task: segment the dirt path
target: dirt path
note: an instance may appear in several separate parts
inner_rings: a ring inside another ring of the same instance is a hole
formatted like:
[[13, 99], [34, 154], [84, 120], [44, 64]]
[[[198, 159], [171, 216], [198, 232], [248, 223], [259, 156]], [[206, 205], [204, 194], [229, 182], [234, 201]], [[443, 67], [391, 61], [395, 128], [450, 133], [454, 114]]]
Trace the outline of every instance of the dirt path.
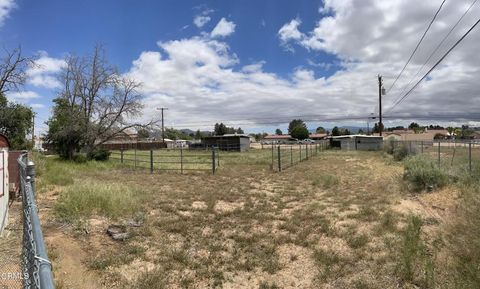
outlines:
[[52, 261], [54, 264], [54, 272], [56, 282], [60, 288], [83, 289], [90, 289], [105, 288], [101, 283], [97, 276], [86, 268], [83, 262], [87, 256], [87, 254], [73, 238], [59, 231], [51, 231], [46, 234], [45, 241], [50, 251], [49, 255], [53, 256]]

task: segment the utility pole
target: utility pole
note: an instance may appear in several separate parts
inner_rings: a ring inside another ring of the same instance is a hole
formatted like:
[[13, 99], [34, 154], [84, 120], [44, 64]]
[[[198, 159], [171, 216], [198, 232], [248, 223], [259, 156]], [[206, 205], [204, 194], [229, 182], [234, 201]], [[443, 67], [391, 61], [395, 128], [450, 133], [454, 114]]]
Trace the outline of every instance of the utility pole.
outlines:
[[379, 135], [382, 136], [383, 127], [382, 118], [382, 95], [386, 94], [385, 93], [385, 89], [383, 87], [383, 83], [382, 76], [380, 75], [378, 75], [378, 86], [379, 92], [378, 90], [379, 96]]
[[35, 117], [36, 113], [34, 112], [33, 111], [32, 118], [32, 145], [34, 148], [35, 144]]
[[161, 114], [162, 130], [162, 140], [164, 144], [165, 142], [164, 125], [164, 110], [168, 110], [168, 108], [160, 107], [162, 108], [157, 108], [157, 110], [161, 110]]

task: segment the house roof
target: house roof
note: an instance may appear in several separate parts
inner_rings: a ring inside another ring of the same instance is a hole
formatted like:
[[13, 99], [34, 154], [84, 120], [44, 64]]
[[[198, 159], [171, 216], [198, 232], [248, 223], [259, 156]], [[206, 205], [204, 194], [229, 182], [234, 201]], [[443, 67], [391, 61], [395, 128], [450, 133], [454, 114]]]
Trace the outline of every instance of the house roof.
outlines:
[[355, 138], [370, 138], [379, 139], [383, 139], [383, 137], [382, 136], [368, 135], [344, 135], [340, 136], [331, 136], [330, 138], [334, 139], [338, 139]]
[[320, 134], [314, 133], [316, 134], [311, 134], [310, 133], [309, 138], [323, 138], [327, 136], [327, 135], [326, 133]]
[[0, 135], [0, 143], [2, 143], [4, 141], [7, 145], [9, 148], [11, 145], [8, 139], [5, 135], [1, 134]]
[[268, 135], [263, 138], [265, 139], [291, 139], [293, 138], [289, 135]]

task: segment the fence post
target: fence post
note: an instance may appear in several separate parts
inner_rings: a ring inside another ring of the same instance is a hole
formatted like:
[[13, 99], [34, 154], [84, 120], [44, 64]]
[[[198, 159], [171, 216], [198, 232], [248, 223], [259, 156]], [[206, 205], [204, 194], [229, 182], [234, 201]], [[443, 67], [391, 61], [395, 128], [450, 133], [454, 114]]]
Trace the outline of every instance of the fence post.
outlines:
[[180, 150], [180, 158], [181, 170], [181, 174], [183, 174], [183, 148], [181, 145]]
[[151, 148], [150, 153], [150, 171], [152, 175], [153, 172], [153, 168], [154, 170], [153, 165], [153, 151]]
[[121, 164], [123, 164], [124, 160], [124, 151], [122, 150], [120, 150], [120, 156]]
[[277, 148], [278, 154], [278, 168], [281, 173], [282, 168], [281, 165], [281, 155], [280, 144]]
[[472, 144], [470, 141], [469, 146], [469, 171], [472, 172]]
[[136, 170], [137, 162], [137, 150], [135, 147], [134, 154], [134, 167]]
[[302, 147], [300, 143], [299, 145], [299, 157], [300, 155], [299, 162], [303, 161], [302, 160]]
[[35, 183], [36, 183], [35, 179], [36, 173], [35, 169], [35, 165], [33, 161], [28, 161], [27, 163], [26, 170], [26, 174], [29, 178], [30, 176], [30, 182], [32, 189], [33, 194], [36, 195], [36, 188]]
[[290, 149], [291, 164], [292, 166], [293, 164], [293, 146], [291, 146]]
[[212, 174], [215, 174], [216, 168], [215, 152], [214, 148], [213, 150], [212, 148]]
[[309, 156], [309, 151], [308, 144], [306, 144], [306, 151], [305, 149], [306, 155], [306, 160], [308, 160]]
[[272, 163], [271, 165], [273, 171], [274, 163], [274, 147], [273, 140], [271, 146], [272, 159]]
[[440, 145], [440, 141], [438, 141], [438, 164], [439, 168], [441, 166], [441, 162], [440, 151], [441, 150]]
[[217, 167], [221, 166], [220, 165], [220, 159], [219, 148], [217, 148], [219, 147], [215, 148], [216, 154], [217, 163]]
[[423, 150], [424, 148], [423, 147], [424, 145], [422, 140], [421, 142], [421, 154], [423, 154]]

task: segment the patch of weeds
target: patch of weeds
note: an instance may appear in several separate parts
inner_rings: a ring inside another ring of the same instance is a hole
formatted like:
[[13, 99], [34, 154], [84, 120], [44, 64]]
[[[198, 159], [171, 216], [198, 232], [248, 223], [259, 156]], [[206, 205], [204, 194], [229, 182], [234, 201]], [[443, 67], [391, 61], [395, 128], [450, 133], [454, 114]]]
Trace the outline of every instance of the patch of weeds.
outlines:
[[352, 234], [350, 234], [346, 239], [347, 244], [353, 249], [356, 249], [364, 247], [369, 241], [369, 237], [367, 235], [363, 234], [358, 235]]
[[323, 175], [316, 176], [314, 180], [312, 181], [312, 185], [316, 187], [320, 187], [324, 189], [328, 189], [339, 184], [339, 179], [337, 176], [328, 174], [321, 174]]
[[412, 185], [414, 191], [419, 191], [427, 189], [441, 188], [449, 183], [449, 177], [446, 172], [435, 163], [432, 159], [424, 155], [420, 155], [416, 156], [409, 157], [405, 160], [404, 164], [405, 170], [404, 174], [404, 178], [408, 183]]
[[140, 209], [141, 201], [139, 193], [134, 191], [131, 187], [117, 184], [108, 184], [92, 182], [84, 182], [72, 187], [68, 187], [61, 194], [58, 202], [55, 207], [55, 214], [59, 220], [72, 223], [79, 219], [97, 214], [112, 218], [116, 218], [123, 216], [131, 215]]
[[340, 278], [343, 274], [343, 270], [348, 260], [343, 259], [338, 253], [321, 249], [319, 249], [314, 251], [313, 257], [315, 262], [319, 268], [319, 277], [322, 281], [326, 281], [330, 278]]
[[136, 246], [129, 246], [123, 251], [117, 254], [115, 253], [105, 254], [96, 258], [87, 261], [87, 267], [91, 270], [103, 271], [109, 267], [117, 267], [121, 265], [129, 263], [140, 256], [145, 252], [144, 248]]
[[168, 275], [167, 274], [164, 270], [157, 269], [149, 272], [146, 272], [140, 275], [135, 284], [133, 285], [133, 289], [142, 289], [146, 288], [153, 289], [163, 289], [168, 288], [167, 285], [168, 285], [167, 280]]
[[379, 229], [380, 232], [385, 231], [391, 232], [395, 232], [397, 229], [396, 225], [397, 225], [398, 220], [397, 216], [393, 211], [389, 210], [387, 210], [387, 211], [383, 213], [380, 220]]
[[349, 217], [350, 217], [364, 221], [373, 221], [377, 219], [378, 217], [378, 211], [370, 206], [363, 206], [357, 213], [349, 215]]
[[194, 280], [192, 277], [185, 276], [181, 278], [180, 283], [181, 288], [185, 289], [192, 288], [193, 288]]
[[398, 264], [397, 269], [403, 282], [413, 284], [421, 284], [423, 288], [434, 288], [434, 277], [435, 265], [426, 246], [421, 238], [422, 221], [419, 216], [412, 215], [408, 217], [407, 226], [402, 233], [402, 237], [401, 246], [399, 251]]
[[262, 281], [259, 286], [259, 289], [280, 289], [280, 287], [274, 282], [270, 283], [266, 281]]

